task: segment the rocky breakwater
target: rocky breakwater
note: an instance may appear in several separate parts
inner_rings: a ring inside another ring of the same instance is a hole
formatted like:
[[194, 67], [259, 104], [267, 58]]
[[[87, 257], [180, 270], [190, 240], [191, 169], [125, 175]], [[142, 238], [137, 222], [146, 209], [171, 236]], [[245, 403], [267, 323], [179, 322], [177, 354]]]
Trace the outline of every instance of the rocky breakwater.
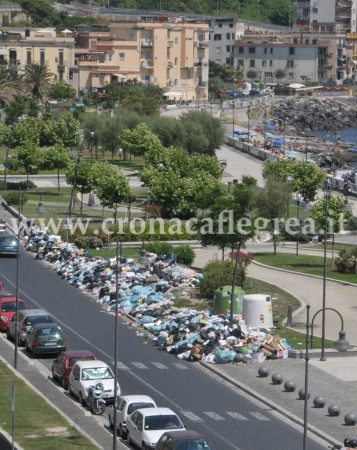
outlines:
[[281, 124], [285, 123], [285, 125], [295, 127], [297, 132], [332, 131], [353, 127], [357, 127], [357, 105], [356, 98], [329, 98], [306, 97], [302, 98], [290, 98], [279, 103], [274, 106], [271, 111], [271, 116], [275, 117]]

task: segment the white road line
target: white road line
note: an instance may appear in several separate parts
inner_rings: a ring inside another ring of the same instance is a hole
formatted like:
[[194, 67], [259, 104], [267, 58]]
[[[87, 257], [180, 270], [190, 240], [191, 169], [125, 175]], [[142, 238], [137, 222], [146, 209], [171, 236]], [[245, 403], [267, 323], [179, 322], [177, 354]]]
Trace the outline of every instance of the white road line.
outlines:
[[175, 367], [181, 370], [189, 370], [189, 368], [185, 365], [182, 363], [172, 363]]
[[168, 367], [166, 365], [159, 362], [152, 362], [153, 365], [159, 369], [166, 370], [168, 370]]
[[[118, 363], [118, 369], [123, 370], [130, 370], [130, 368], [123, 363], [119, 362]], [[113, 363], [114, 365], [114, 362]]]
[[262, 414], [258, 412], [250, 412], [251, 415], [257, 419], [261, 421], [269, 421], [271, 420]]
[[148, 369], [148, 367], [144, 364], [140, 362], [131, 362], [133, 365], [139, 369]]
[[192, 412], [190, 411], [180, 411], [180, 415], [183, 415], [193, 422], [201, 422], [204, 420]]
[[249, 420], [249, 419], [242, 415], [236, 412], [227, 412], [228, 415], [237, 420], [245, 421]]
[[216, 421], [222, 421], [227, 420], [218, 414], [214, 412], [205, 412], [203, 413], [212, 419]]

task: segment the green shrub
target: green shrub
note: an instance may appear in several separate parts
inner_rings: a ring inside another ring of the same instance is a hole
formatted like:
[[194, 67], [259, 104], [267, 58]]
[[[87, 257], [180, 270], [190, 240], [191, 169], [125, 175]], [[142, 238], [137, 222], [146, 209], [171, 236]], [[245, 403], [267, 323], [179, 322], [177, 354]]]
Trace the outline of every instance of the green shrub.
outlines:
[[[20, 190], [18, 189], [26, 190], [28, 186], [29, 189], [36, 188], [36, 184], [29, 180], [28, 184], [27, 181], [13, 182], [7, 181], [7, 190]], [[0, 189], [3, 190], [4, 188], [4, 181], [2, 180], [0, 180]]]
[[169, 253], [176, 253], [174, 250], [173, 246], [167, 242], [161, 242], [155, 241], [153, 242], [149, 242], [145, 244], [145, 249], [150, 252], [158, 254], [165, 255]]
[[9, 157], [6, 164], [8, 172], [9, 171], [15, 171], [19, 170], [22, 166], [18, 159], [14, 156], [15, 157]]
[[176, 253], [177, 259], [177, 263], [186, 265], [190, 266], [193, 262], [195, 257], [195, 251], [188, 245], [183, 245], [178, 247], [177, 246], [174, 250], [175, 255]]
[[74, 243], [77, 247], [85, 249], [88, 248], [102, 248], [103, 246], [103, 241], [94, 236], [81, 236], [83, 237], [78, 237], [74, 239]]
[[[9, 205], [14, 205], [18, 206], [20, 202], [20, 193], [18, 192], [6, 192], [8, 193], [4, 194], [4, 199], [7, 203]], [[22, 204], [26, 203], [28, 200], [27, 196], [26, 195], [22, 195], [21, 201], [22, 199]]]

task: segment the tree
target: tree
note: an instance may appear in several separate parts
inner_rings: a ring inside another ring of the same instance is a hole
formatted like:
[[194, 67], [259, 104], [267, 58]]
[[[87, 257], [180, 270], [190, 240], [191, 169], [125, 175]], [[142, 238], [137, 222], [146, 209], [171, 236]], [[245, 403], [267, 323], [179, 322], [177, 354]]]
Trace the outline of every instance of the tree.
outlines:
[[57, 169], [58, 185], [58, 195], [60, 192], [60, 181], [59, 177], [60, 173], [60, 169], [66, 169], [70, 162], [67, 149], [60, 143], [48, 148], [44, 150], [43, 154], [42, 167], [50, 170]]
[[77, 167], [78, 162], [71, 161], [67, 166], [66, 179], [67, 183], [73, 185], [75, 178], [75, 188], [80, 192], [81, 196], [80, 208], [80, 212], [82, 215], [83, 194], [92, 192], [93, 186], [93, 180], [92, 167], [90, 163], [86, 161], [81, 161]]
[[257, 71], [253, 69], [249, 69], [251, 70], [248, 70], [246, 74], [247, 78], [251, 80], [252, 81], [256, 79], [257, 77]]
[[141, 123], [132, 130], [128, 129], [122, 131], [121, 136], [121, 141], [125, 151], [135, 156], [144, 156], [146, 152], [150, 151], [151, 149], [162, 148], [160, 140], [149, 128], [146, 123]]
[[27, 178], [27, 188], [29, 185], [29, 173], [34, 173], [38, 170], [41, 165], [42, 161], [42, 153], [40, 148], [34, 143], [30, 141], [27, 144], [17, 148], [16, 151], [16, 156], [20, 163], [25, 169]]
[[13, 134], [12, 147], [17, 147], [29, 145], [40, 146], [40, 140], [42, 131], [43, 121], [42, 119], [34, 118], [27, 118], [26, 120], [16, 123]]
[[266, 180], [269, 177], [274, 177], [282, 183], [286, 183], [287, 178], [290, 176], [292, 180], [291, 185], [292, 192], [299, 192], [302, 196], [304, 202], [313, 202], [319, 189], [322, 185], [325, 175], [316, 164], [307, 163], [302, 161], [298, 162], [293, 160], [285, 160], [281, 159], [276, 161], [265, 161], [263, 168], [263, 176]]
[[117, 167], [112, 165], [107, 162], [97, 162], [93, 165], [92, 174], [92, 182], [97, 196], [105, 207], [113, 208], [115, 211], [115, 217], [117, 214], [117, 210], [120, 204], [131, 199], [131, 193], [128, 181], [126, 177], [120, 173], [118, 171]]
[[68, 84], [60, 81], [52, 84], [49, 89], [48, 94], [50, 98], [58, 100], [59, 99], [73, 99], [76, 95], [76, 91]]
[[51, 0], [19, 0], [18, 2], [24, 11], [27, 17], [31, 17], [32, 23], [35, 26], [45, 27], [48, 26], [52, 26], [58, 21], [58, 17], [55, 12]]
[[255, 200], [260, 216], [267, 220], [267, 228], [272, 232], [274, 249], [274, 255], [276, 254], [277, 248], [277, 236], [280, 232], [280, 222], [277, 220], [285, 216], [289, 199], [290, 192], [286, 182], [282, 182], [274, 177], [270, 176], [266, 178], [264, 190], [257, 192]]
[[121, 137], [119, 133], [120, 130], [118, 117], [106, 117], [106, 126], [100, 129], [99, 136], [99, 141], [103, 149], [110, 151], [112, 155], [112, 160], [114, 160], [114, 153], [117, 152], [120, 147], [121, 143]]
[[284, 70], [282, 69], [277, 69], [274, 74], [276, 79], [280, 82], [282, 79], [286, 77], [286, 74]]
[[25, 82], [28, 86], [32, 93], [36, 98], [41, 98], [48, 89], [50, 85], [50, 81], [53, 79], [53, 75], [48, 69], [45, 65], [36, 64], [32, 64], [25, 67]]
[[53, 126], [55, 134], [65, 147], [70, 148], [74, 148], [78, 146], [80, 142], [80, 133], [81, 135], [80, 126], [80, 122], [74, 117], [72, 113], [68, 112], [61, 115], [58, 120], [54, 121]]
[[16, 100], [16, 97], [27, 94], [27, 88], [23, 81], [23, 77], [15, 71], [3, 68], [0, 68], [0, 103], [7, 105], [11, 103]]

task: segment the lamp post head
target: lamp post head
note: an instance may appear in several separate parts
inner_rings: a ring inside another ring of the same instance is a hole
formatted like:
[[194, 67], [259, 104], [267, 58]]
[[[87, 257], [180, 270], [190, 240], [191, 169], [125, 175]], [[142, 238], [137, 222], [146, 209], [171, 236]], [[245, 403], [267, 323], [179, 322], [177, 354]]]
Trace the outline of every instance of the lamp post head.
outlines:
[[298, 205], [299, 205], [302, 200], [302, 196], [299, 192], [297, 193], [296, 194], [296, 201]]
[[291, 185], [292, 181], [293, 180], [291, 176], [288, 176], [286, 179], [286, 183], [289, 185]]
[[38, 208], [37, 206], [36, 211], [39, 214], [44, 214], [45, 212], [45, 208], [44, 210], [43, 204], [44, 203], [40, 202], [38, 204]]
[[346, 336], [346, 332], [344, 330], [340, 330], [339, 334], [339, 338], [334, 344], [334, 349], [338, 350], [340, 352], [345, 352], [351, 348], [351, 346], [350, 344], [345, 337]]
[[165, 167], [163, 163], [159, 163], [158, 168], [160, 171], [164, 170]]
[[90, 133], [90, 137], [93, 139], [95, 134], [92, 130]]

